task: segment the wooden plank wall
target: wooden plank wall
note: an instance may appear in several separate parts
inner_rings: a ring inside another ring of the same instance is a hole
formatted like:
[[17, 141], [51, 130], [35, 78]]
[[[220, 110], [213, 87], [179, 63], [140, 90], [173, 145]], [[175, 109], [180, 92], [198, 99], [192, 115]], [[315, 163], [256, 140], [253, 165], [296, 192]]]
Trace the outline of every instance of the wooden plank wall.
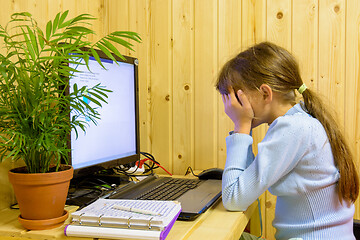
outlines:
[[[30, 11], [42, 26], [59, 11], [70, 10], [70, 15], [74, 16], [81, 13], [89, 13], [98, 18], [93, 27], [100, 37], [113, 30], [131, 30], [141, 34], [143, 42], [134, 46], [135, 53], [122, 49], [125, 54], [136, 56], [140, 62], [140, 116], [141, 150], [152, 153], [165, 168], [176, 174], [184, 174], [188, 166], [198, 170], [214, 167], [224, 167], [226, 155], [225, 138], [233, 126], [224, 113], [221, 99], [214, 86], [219, 69], [233, 55], [253, 44], [265, 40], [274, 42], [290, 50], [299, 61], [304, 81], [308, 86], [318, 91], [338, 113], [339, 120], [351, 145], [358, 166], [360, 162], [360, 84], [359, 75], [360, 27], [359, 23], [360, 11], [360, 3], [356, 0], [192, 0], [0, 0], [1, 7], [0, 24], [7, 22], [11, 13], [22, 11]], [[267, 239], [273, 239], [274, 230], [271, 226], [276, 199], [267, 193], [261, 198], [265, 235]], [[13, 199], [7, 181], [7, 170], [14, 164], [4, 162], [0, 167], [0, 208], [7, 207]], [[257, 142], [261, 141], [266, 131], [266, 125], [254, 130], [255, 148]], [[360, 218], [359, 203], [357, 201], [355, 218]]]

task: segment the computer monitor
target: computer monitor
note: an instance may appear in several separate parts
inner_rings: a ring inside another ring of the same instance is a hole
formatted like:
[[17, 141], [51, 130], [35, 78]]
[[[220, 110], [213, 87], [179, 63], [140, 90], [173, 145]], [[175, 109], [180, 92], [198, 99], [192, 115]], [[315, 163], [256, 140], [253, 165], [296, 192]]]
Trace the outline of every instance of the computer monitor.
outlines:
[[[102, 102], [102, 107], [97, 109], [100, 114], [100, 118], [96, 125], [89, 119], [83, 118], [88, 124], [85, 134], [81, 129], [77, 129], [78, 135], [77, 137], [74, 128], [71, 133], [70, 142], [71, 152], [69, 162], [74, 168], [74, 178], [81, 176], [88, 175], [100, 170], [109, 168], [134, 162], [140, 159], [138, 112], [138, 63], [137, 59], [125, 56], [125, 61], [114, 55], [117, 63], [112, 60], [99, 50], [97, 52], [105, 69], [91, 56], [89, 60], [89, 70], [85, 65], [71, 64], [70, 66], [81, 71], [73, 73], [69, 80], [69, 92], [72, 93], [74, 82], [80, 89], [83, 85], [89, 87], [99, 84], [112, 91], [108, 93], [107, 104]], [[83, 98], [90, 106], [96, 106], [89, 99]], [[71, 119], [75, 111], [71, 111], [70, 117]], [[84, 59], [78, 60], [84, 62]]]

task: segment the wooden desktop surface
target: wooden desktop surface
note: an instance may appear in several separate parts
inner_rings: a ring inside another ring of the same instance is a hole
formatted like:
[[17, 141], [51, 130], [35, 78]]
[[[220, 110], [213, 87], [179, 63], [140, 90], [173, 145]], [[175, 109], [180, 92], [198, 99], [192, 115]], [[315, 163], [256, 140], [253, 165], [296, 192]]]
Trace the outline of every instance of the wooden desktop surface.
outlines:
[[[166, 240], [194, 240], [203, 239], [212, 240], [210, 239], [223, 240], [238, 239], [243, 231], [257, 206], [256, 202], [251, 205], [245, 212], [231, 212], [226, 210], [220, 200], [194, 221], [176, 221]], [[0, 210], [0, 240], [18, 240], [26, 238], [28, 239], [47, 240], [51, 239], [60, 240], [84, 240], [92, 238], [65, 237], [64, 233], [64, 228], [70, 221], [70, 216], [62, 226], [57, 228], [46, 230], [29, 231], [23, 228], [17, 219], [20, 210], [8, 209]], [[77, 207], [73, 206], [67, 206], [66, 208], [70, 213], [75, 211]]]

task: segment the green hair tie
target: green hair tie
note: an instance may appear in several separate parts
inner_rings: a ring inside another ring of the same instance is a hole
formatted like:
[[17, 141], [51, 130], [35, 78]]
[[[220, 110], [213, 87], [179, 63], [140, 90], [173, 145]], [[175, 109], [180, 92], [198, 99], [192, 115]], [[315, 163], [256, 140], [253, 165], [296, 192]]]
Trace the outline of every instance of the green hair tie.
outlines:
[[307, 88], [308, 87], [304, 84], [303, 84], [298, 88], [298, 92], [301, 94], [303, 94], [303, 93]]

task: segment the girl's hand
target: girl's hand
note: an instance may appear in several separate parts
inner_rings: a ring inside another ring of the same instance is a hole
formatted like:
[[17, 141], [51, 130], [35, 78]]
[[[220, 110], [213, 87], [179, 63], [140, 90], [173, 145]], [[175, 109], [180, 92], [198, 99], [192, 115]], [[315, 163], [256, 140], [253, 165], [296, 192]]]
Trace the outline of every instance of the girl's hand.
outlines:
[[235, 126], [234, 128], [234, 132], [242, 133], [246, 134], [250, 134], [252, 121], [254, 116], [254, 112], [248, 99], [244, 93], [240, 90], [237, 91], [237, 98], [233, 89], [231, 89], [229, 93], [222, 95], [222, 99], [225, 107], [225, 112], [230, 118], [233, 122]]

